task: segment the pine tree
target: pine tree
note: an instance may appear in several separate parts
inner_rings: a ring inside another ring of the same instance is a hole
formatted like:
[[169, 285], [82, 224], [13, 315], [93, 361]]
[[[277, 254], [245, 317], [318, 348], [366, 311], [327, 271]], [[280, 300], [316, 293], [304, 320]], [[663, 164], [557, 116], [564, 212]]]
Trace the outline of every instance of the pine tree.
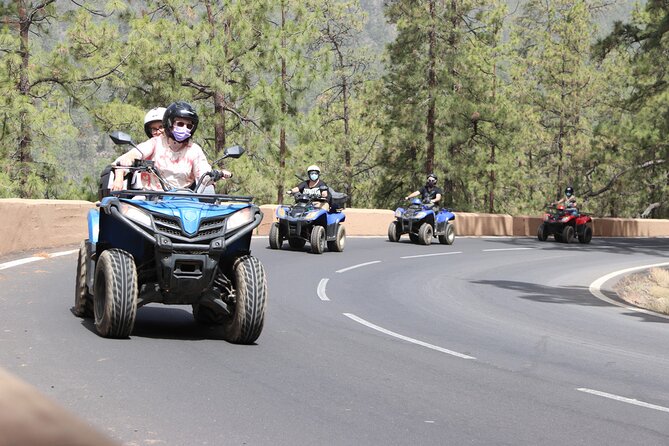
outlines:
[[[387, 17], [397, 28], [397, 38], [388, 48], [384, 89], [380, 96], [380, 105], [387, 111], [384, 121], [384, 151], [380, 162], [387, 168], [377, 195], [380, 203], [391, 204], [382, 197], [397, 196], [395, 189], [403, 189], [402, 196], [414, 190], [426, 173], [435, 172], [442, 179], [445, 193], [444, 204], [465, 210], [482, 207], [485, 187], [479, 180], [482, 173], [490, 180], [486, 202], [494, 197], [496, 156], [492, 154], [493, 148], [500, 144], [493, 129], [502, 125], [504, 108], [492, 105], [500, 96], [498, 68], [501, 60], [500, 45], [503, 26], [502, 6], [493, 2], [460, 1], [442, 2], [428, 0], [419, 2], [398, 0], [388, 3]], [[481, 171], [481, 163], [491, 166], [487, 173]], [[482, 158], [484, 149], [489, 154]]]
[[611, 105], [598, 127], [597, 142], [606, 149], [608, 164], [607, 169], [593, 169], [589, 176], [591, 195], [602, 213], [615, 216], [669, 217], [669, 148], [666, 143], [669, 136], [669, 125], [666, 118], [669, 114], [669, 78], [663, 61], [669, 47], [667, 43], [669, 15], [669, 6], [664, 2], [652, 0], [642, 9], [638, 9], [629, 23], [617, 23], [611, 34], [597, 44], [604, 64], [609, 71], [611, 84], [607, 90], [608, 101]]
[[327, 54], [327, 65], [330, 74], [322, 92], [316, 99], [319, 123], [319, 129], [314, 136], [319, 147], [332, 154], [327, 161], [329, 178], [338, 179], [337, 187], [341, 186], [348, 197], [347, 202], [348, 207], [353, 206], [355, 185], [361, 177], [370, 175], [370, 163], [374, 161], [369, 143], [369, 136], [379, 131], [366, 125], [360, 125], [364, 111], [359, 108], [362, 104], [361, 94], [365, 82], [369, 81], [373, 75], [369, 67], [374, 63], [366, 48], [359, 46], [359, 36], [367, 19], [356, 0], [350, 1], [324, 0], [320, 7], [322, 14], [319, 39], [317, 43]]
[[[1, 6], [2, 26], [0, 33], [0, 50], [4, 55], [0, 70], [0, 101], [3, 125], [0, 134], [0, 150], [3, 173], [0, 178], [0, 195], [30, 198], [55, 198], [68, 193], [72, 187], [64, 177], [66, 170], [60, 161], [67, 157], [67, 148], [77, 143], [78, 131], [71, 118], [72, 98], [77, 98], [77, 92], [109, 74], [102, 70], [106, 65], [95, 67], [101, 71], [86, 72], [74, 64], [71, 51], [76, 44], [70, 39], [74, 36], [69, 32], [75, 27], [69, 19], [71, 15], [90, 16], [103, 13], [90, 8], [73, 3], [68, 9], [52, 0], [34, 1], [20, 0]], [[91, 54], [97, 54], [97, 49], [90, 48]]]
[[558, 0], [547, 3], [533, 0], [525, 4], [523, 13], [514, 30], [514, 38], [518, 45], [518, 57], [515, 61], [512, 77], [515, 93], [514, 99], [521, 105], [525, 128], [519, 143], [524, 155], [524, 167], [527, 171], [529, 191], [528, 203], [537, 209], [543, 201], [559, 197], [566, 186], [574, 186], [578, 194], [585, 186], [585, 173], [592, 158], [591, 141], [598, 108], [598, 100], [605, 86], [601, 71], [591, 58], [591, 48], [596, 30], [592, 16], [603, 4], [590, 0]]

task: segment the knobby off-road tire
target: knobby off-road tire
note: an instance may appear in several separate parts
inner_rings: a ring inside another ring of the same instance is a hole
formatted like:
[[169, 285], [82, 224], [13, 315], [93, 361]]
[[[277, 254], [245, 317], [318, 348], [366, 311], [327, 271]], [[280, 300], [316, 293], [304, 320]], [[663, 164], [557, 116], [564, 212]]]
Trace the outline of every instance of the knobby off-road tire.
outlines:
[[396, 221], [392, 221], [394, 222], [391, 222], [388, 228], [388, 238], [390, 242], [397, 242], [400, 240], [401, 234], [399, 234], [399, 229]]
[[269, 245], [271, 249], [280, 249], [282, 245], [283, 241], [280, 232], [278, 223], [274, 222], [270, 227], [269, 236]]
[[325, 228], [321, 226], [314, 226], [312, 229], [310, 239], [311, 251], [315, 254], [323, 254], [325, 247]]
[[419, 240], [418, 240], [420, 244], [425, 245], [430, 245], [432, 241], [433, 235], [433, 230], [432, 226], [427, 223], [423, 223], [420, 227], [418, 236]]
[[75, 289], [75, 301], [73, 311], [76, 316], [85, 318], [89, 318], [93, 316], [93, 295], [89, 292], [86, 281], [88, 265], [87, 262], [87, 255], [86, 242], [82, 241], [79, 248], [78, 261], [77, 265]]
[[290, 238], [288, 241], [289, 245], [292, 249], [299, 250], [303, 249], [306, 243], [306, 240], [299, 238]]
[[136, 267], [132, 256], [125, 251], [118, 249], [109, 249], [102, 253], [97, 262], [95, 276], [94, 307], [95, 325], [98, 332], [102, 337], [121, 338], [128, 337], [133, 330], [137, 307], [138, 282]]
[[561, 238], [563, 243], [565, 243], [569, 244], [573, 240], [574, 234], [574, 228], [571, 226], [565, 226], [563, 229]]
[[578, 235], [578, 239], [580, 243], [585, 244], [591, 243], [590, 242], [592, 238], [592, 228], [588, 226], [586, 226], [583, 231], [583, 233]]
[[447, 224], [446, 229], [446, 233], [438, 237], [441, 244], [452, 245], [454, 242], [455, 238], [455, 234], [454, 229], [452, 224], [448, 223]]
[[260, 261], [254, 257], [247, 255], [237, 259], [233, 265], [233, 280], [235, 288], [236, 300], [232, 315], [227, 319], [223, 325], [225, 339], [232, 343], [245, 344], [253, 344], [262, 332], [268, 296], [266, 277], [264, 268]]
[[338, 225], [335, 241], [327, 242], [327, 246], [329, 251], [334, 252], [343, 252], [345, 246], [346, 236], [345, 229], [343, 225]]
[[544, 224], [540, 224], [537, 231], [537, 237], [539, 241], [546, 241], [548, 237], [548, 235], [546, 232]]

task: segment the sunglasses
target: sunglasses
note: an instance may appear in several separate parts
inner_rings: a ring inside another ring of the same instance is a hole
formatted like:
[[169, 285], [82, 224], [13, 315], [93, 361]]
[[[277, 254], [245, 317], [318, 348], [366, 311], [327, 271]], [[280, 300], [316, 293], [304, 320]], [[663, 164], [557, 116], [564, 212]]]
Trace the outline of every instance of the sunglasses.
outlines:
[[187, 123], [180, 121], [175, 121], [174, 124], [175, 127], [181, 127], [185, 126], [185, 127], [190, 130], [195, 126], [191, 123]]

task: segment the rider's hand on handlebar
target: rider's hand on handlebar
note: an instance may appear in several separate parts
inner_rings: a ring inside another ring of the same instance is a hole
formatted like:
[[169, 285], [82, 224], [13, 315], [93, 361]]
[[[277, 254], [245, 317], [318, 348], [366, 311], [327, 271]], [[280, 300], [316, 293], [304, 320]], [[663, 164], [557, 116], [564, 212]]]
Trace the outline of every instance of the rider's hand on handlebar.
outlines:
[[224, 169], [222, 170], [212, 170], [210, 174], [213, 181], [217, 181], [221, 179], [221, 178], [226, 179], [228, 179], [232, 177], [232, 173]]
[[119, 191], [124, 189], [124, 181], [123, 174], [119, 171], [115, 174], [111, 189], [113, 191]]
[[132, 167], [135, 160], [135, 157], [130, 154], [131, 153], [126, 153], [118, 158], [115, 163], [118, 166], [127, 167]]

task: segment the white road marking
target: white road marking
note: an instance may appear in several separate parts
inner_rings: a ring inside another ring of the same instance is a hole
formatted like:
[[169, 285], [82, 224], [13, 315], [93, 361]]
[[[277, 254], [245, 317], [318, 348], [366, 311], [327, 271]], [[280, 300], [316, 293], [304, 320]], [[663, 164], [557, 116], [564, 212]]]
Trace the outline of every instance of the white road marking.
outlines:
[[440, 256], [447, 255], [460, 254], [463, 252], [458, 251], [456, 252], [437, 253], [429, 254], [415, 255], [411, 256], [407, 256], [399, 257], [402, 259], [408, 259], [425, 257]]
[[26, 258], [12, 261], [1, 264], [0, 265], [0, 270], [1, 270], [21, 265], [41, 260], [45, 259], [42, 257], [29, 257], [31, 258]]
[[507, 251], [511, 251], [528, 250], [532, 250], [536, 248], [523, 247], [519, 247], [521, 248], [508, 248], [488, 249], [481, 250], [484, 252], [488, 252]]
[[317, 288], [317, 294], [321, 301], [330, 301], [326, 294], [326, 286], [328, 282], [329, 278], [323, 278], [319, 283], [319, 284]]
[[74, 253], [78, 253], [78, 250], [68, 250], [70, 251], [56, 252], [58, 253], [49, 254], [49, 257], [57, 257], [69, 255]]
[[0, 264], [0, 270], [2, 270], [10, 268], [37, 261], [43, 260], [48, 258], [57, 257], [73, 254], [78, 252], [78, 250], [70, 250], [68, 251], [58, 252], [50, 254], [46, 256], [37, 256], [26, 258], [16, 260]]
[[604, 295], [601, 290], [601, 286], [609, 280], [616, 276], [640, 270], [656, 267], [665, 266], [669, 265], [669, 262], [665, 262], [661, 263], [653, 264], [629, 268], [613, 272], [599, 278], [591, 283], [588, 290], [597, 298], [608, 303], [624, 308], [624, 309], [637, 312], [651, 315], [667, 319], [669, 319], [669, 316], [640, 308], [626, 305], [611, 299]]
[[583, 392], [610, 399], [622, 402], [639, 406], [664, 412], [669, 412], [669, 408], [662, 406], [656, 405], [633, 399], [591, 389], [585, 388], [577, 388], [576, 390]]
[[342, 313], [347, 317], [355, 321], [372, 329], [396, 338], [418, 345], [444, 353], [464, 359], [470, 359], [475, 360], [476, 358], [471, 356], [450, 350], [437, 346], [418, 340], [396, 333], [371, 323], [351, 313]]
[[350, 270], [369, 265], [379, 263], [381, 263], [381, 261], [371, 261], [369, 262], [363, 263], [351, 266], [351, 267], [344, 268], [336, 271], [336, 273], [342, 273]]

